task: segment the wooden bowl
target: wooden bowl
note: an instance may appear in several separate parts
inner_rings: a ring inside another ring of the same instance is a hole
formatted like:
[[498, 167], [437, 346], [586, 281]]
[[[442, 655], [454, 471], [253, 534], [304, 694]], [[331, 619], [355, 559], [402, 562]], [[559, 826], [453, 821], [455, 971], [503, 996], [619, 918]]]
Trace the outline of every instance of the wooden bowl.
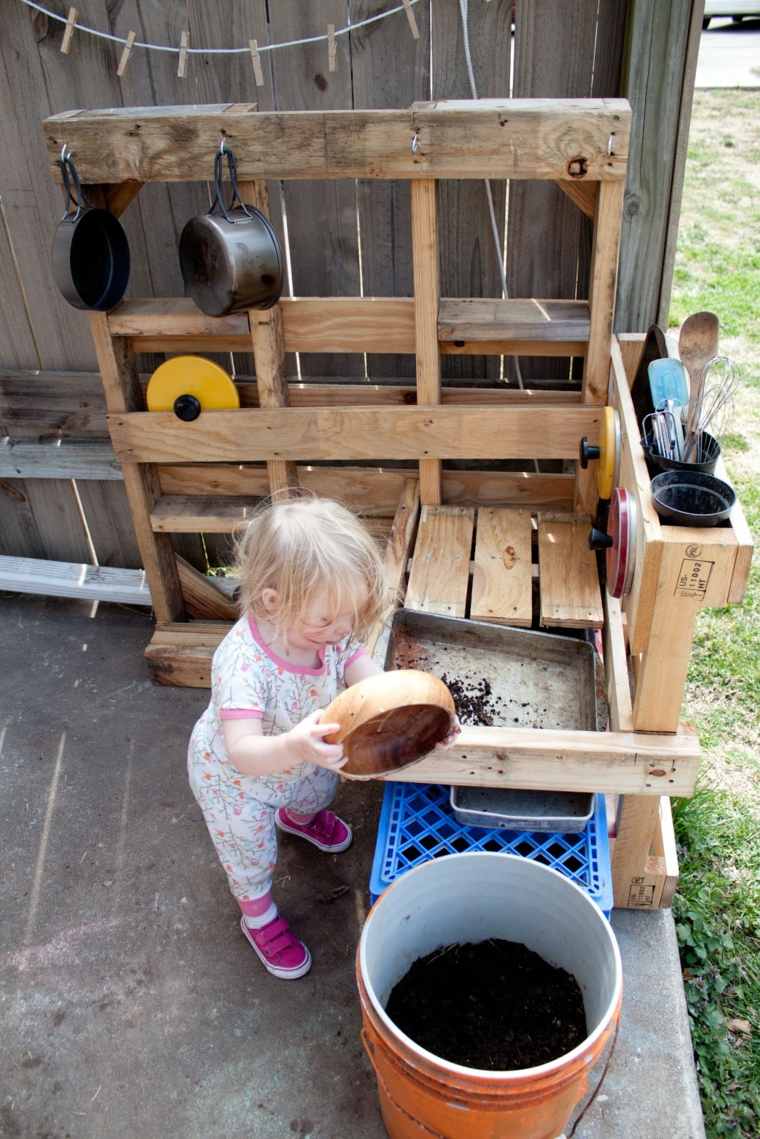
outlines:
[[323, 713], [322, 721], [340, 723], [340, 730], [324, 739], [329, 743], [341, 742], [349, 760], [341, 769], [342, 774], [365, 778], [397, 771], [415, 762], [432, 750], [448, 735], [455, 716], [454, 702], [446, 685], [435, 676], [421, 671], [408, 669], [388, 672], [369, 677], [342, 692]]

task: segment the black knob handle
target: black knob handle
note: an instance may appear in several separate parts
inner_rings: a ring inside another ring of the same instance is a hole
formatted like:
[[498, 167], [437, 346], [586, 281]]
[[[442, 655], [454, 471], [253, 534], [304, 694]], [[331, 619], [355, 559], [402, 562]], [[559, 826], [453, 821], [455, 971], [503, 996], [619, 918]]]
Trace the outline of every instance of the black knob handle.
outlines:
[[588, 544], [590, 549], [595, 551], [607, 549], [613, 545], [613, 541], [612, 537], [602, 530], [593, 527], [589, 533]]
[[589, 461], [600, 459], [601, 448], [597, 445], [588, 444], [588, 440], [585, 436], [580, 440], [579, 457], [580, 465], [585, 470], [588, 466]]
[[180, 419], [187, 422], [194, 421], [200, 416], [202, 408], [199, 400], [194, 395], [184, 394], [177, 397], [174, 402], [173, 409], [176, 416]]

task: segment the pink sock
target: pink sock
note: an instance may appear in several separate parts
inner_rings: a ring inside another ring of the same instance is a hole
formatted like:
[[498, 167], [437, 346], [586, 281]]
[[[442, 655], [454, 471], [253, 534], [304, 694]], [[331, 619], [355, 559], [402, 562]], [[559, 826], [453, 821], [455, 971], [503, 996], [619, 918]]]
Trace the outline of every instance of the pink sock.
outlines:
[[255, 899], [239, 899], [239, 904], [244, 916], [246, 925], [252, 929], [262, 928], [277, 917], [277, 908], [272, 898], [271, 889], [267, 893]]
[[300, 826], [306, 826], [313, 820], [317, 812], [307, 813], [305, 814], [294, 811], [288, 808], [283, 808], [284, 812], [289, 819], [294, 823]]

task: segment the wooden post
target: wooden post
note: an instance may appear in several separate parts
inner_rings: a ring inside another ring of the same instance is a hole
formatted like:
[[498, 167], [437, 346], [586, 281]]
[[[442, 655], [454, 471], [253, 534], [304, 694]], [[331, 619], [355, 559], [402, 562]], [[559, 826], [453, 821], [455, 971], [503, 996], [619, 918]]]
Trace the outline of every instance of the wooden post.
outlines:
[[[437, 188], [435, 179], [420, 179], [411, 182], [411, 218], [415, 303], [417, 402], [421, 405], [440, 403], [441, 375], [438, 335], [439, 271], [437, 224]], [[420, 460], [420, 500], [423, 505], [437, 505], [442, 502], [440, 458], [428, 458]]]
[[[122, 468], [125, 489], [131, 510], [137, 542], [150, 588], [154, 611], [159, 622], [164, 623], [185, 619], [185, 609], [173, 546], [170, 535], [154, 533], [151, 523], [151, 510], [160, 493], [157, 470], [152, 466], [123, 461]], [[115, 413], [142, 410], [144, 402], [132, 352], [126, 340], [113, 340], [109, 332], [107, 314], [90, 313], [90, 321], [108, 412]]]
[[[596, 203], [589, 290], [589, 305], [590, 313], [588, 346], [584, 369], [582, 396], [584, 404], [605, 405], [608, 400], [611, 340], [613, 326], [616, 282], [624, 190], [623, 181], [600, 182]], [[584, 471], [578, 466], [576, 484], [576, 510], [580, 513], [594, 513], [597, 499], [595, 466]]]
[[[260, 407], [265, 408], [287, 407], [289, 402], [285, 362], [285, 345], [281, 307], [279, 303], [267, 310], [249, 309], [249, 324], [252, 340]], [[298, 487], [298, 477], [295, 463], [273, 458], [266, 462], [271, 494]], [[245, 203], [253, 205], [269, 218], [269, 199], [266, 183], [262, 180], [239, 183], [240, 196]]]

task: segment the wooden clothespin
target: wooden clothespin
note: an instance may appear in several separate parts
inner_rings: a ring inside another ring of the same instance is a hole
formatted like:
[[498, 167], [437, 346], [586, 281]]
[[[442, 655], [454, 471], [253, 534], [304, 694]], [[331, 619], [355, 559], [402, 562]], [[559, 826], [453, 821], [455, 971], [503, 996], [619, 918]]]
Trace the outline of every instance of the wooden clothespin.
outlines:
[[264, 77], [258, 47], [257, 39], [250, 39], [249, 44], [254, 72], [256, 85], [260, 87], [264, 86]]
[[414, 13], [411, 4], [411, 0], [403, 0], [403, 4], [412, 35], [415, 39], [419, 39], [420, 37], [419, 31]]
[[177, 73], [177, 77], [186, 78], [187, 63], [189, 40], [189, 34], [188, 30], [182, 30], [180, 38], [180, 44], [179, 61]]
[[123, 49], [117, 69], [117, 76], [122, 77], [125, 73], [132, 48], [136, 37], [136, 32], [131, 29], [128, 33], [127, 41]]
[[336, 72], [336, 57], [337, 47], [334, 24], [328, 24], [327, 28], [328, 42], [328, 68], [329, 72]]
[[69, 54], [78, 14], [77, 8], [73, 6], [69, 8], [66, 24], [60, 50], [64, 54]]

